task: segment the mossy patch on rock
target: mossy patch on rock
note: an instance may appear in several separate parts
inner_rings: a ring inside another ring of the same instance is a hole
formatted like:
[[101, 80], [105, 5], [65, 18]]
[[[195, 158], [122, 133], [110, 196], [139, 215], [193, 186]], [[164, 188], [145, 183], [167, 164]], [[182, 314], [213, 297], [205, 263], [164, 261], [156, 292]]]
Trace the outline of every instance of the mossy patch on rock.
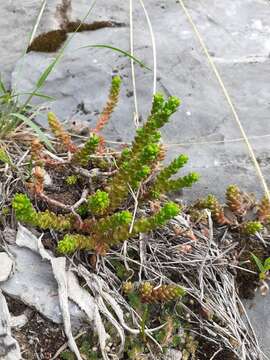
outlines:
[[98, 30], [104, 28], [121, 27], [125, 24], [111, 21], [97, 21], [90, 23], [82, 23], [79, 21], [74, 22], [66, 22], [61, 29], [54, 30], [41, 34], [35, 38], [28, 48], [27, 52], [33, 51], [49, 53], [58, 51], [67, 38], [68, 33], [89, 31], [93, 31]]
[[42, 34], [41, 34], [35, 38], [28, 48], [27, 52], [33, 51], [50, 53], [51, 52], [56, 52], [67, 38], [67, 32], [64, 30], [55, 30]]
[[80, 21], [76, 21], [74, 22], [68, 22], [65, 26], [65, 30], [70, 33], [73, 32], [75, 32], [77, 29], [77, 32], [92, 31], [98, 30], [104, 28], [121, 27], [125, 25], [122, 23], [115, 22], [111, 21], [97, 21], [90, 23], [81, 23]]

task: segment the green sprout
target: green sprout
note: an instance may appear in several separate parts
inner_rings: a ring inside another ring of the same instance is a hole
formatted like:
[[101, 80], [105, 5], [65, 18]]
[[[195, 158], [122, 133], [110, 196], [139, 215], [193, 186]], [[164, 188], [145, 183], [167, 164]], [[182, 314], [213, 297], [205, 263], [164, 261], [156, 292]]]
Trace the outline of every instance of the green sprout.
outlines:
[[109, 195], [105, 191], [97, 190], [96, 193], [88, 197], [87, 202], [88, 208], [92, 214], [97, 215], [101, 215], [105, 212], [108, 207], [110, 202], [109, 199]]
[[77, 184], [78, 180], [78, 176], [74, 175], [69, 175], [71, 176], [66, 177], [65, 181], [67, 185], [72, 186]]
[[259, 279], [261, 280], [265, 280], [267, 276], [267, 273], [270, 269], [270, 257], [269, 257], [262, 262], [255, 254], [251, 253], [252, 258], [256, 264], [260, 272], [259, 273]]
[[263, 225], [258, 221], [248, 221], [242, 225], [241, 230], [245, 235], [255, 235], [263, 229]]
[[9, 165], [12, 165], [12, 162], [7, 152], [4, 148], [0, 147], [0, 162], [2, 162]]
[[82, 166], [87, 166], [88, 163], [90, 159], [91, 155], [95, 153], [101, 140], [100, 137], [93, 133], [88, 139], [82, 148], [81, 148], [73, 155], [72, 160], [72, 161], [75, 165], [76, 163]]

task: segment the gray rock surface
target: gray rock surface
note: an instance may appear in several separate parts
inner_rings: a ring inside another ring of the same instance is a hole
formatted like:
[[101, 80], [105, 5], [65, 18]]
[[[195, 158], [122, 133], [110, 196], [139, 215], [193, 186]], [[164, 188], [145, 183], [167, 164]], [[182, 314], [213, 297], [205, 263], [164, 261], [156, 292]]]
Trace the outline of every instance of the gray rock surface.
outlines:
[[[25, 248], [20, 248], [15, 245], [10, 245], [9, 248], [15, 259], [15, 268], [16, 270], [13, 276], [5, 282], [0, 285], [2, 291], [10, 296], [20, 300], [29, 306], [34, 308], [46, 317], [56, 323], [62, 323], [62, 317], [59, 305], [57, 284], [52, 273], [51, 264], [47, 261], [42, 261], [41, 257], [30, 250]], [[84, 317], [84, 315], [74, 303], [70, 302], [70, 308], [71, 319], [74, 326], [78, 328]]]
[[0, 320], [1, 318], [0, 325], [0, 360], [21, 360], [21, 355], [19, 346], [16, 340], [12, 337], [11, 330], [11, 318], [7, 304], [4, 296], [0, 289]]
[[[158, 88], [166, 93], [179, 96], [182, 100], [182, 108], [163, 132], [164, 143], [168, 145], [168, 160], [182, 151], [190, 156], [189, 169], [198, 171], [202, 177], [200, 183], [184, 193], [185, 198], [193, 199], [211, 192], [222, 197], [226, 186], [231, 183], [237, 183], [246, 190], [262, 194], [261, 185], [244, 143], [226, 100], [188, 21], [177, 1], [148, 0], [146, 4], [156, 36], [158, 61]], [[270, 4], [268, 0], [187, 0], [186, 4], [219, 70], [246, 132], [250, 140], [267, 182], [270, 175], [269, 147], [270, 125], [269, 119], [270, 23]], [[91, 33], [80, 33], [74, 37], [64, 57], [50, 77], [42, 91], [57, 98], [50, 106], [62, 120], [84, 120], [93, 126], [106, 99], [112, 71], [117, 70], [123, 78], [123, 86], [120, 104], [104, 133], [111, 140], [130, 141], [135, 131], [132, 114], [134, 110], [129, 60], [107, 49], [77, 49], [82, 46], [96, 43], [109, 44], [129, 50], [129, 28], [104, 29]], [[19, 1], [1, 2], [0, 9], [1, 13], [0, 26], [3, 30], [0, 39], [1, 64], [0, 71], [4, 73], [4, 79], [10, 82], [12, 72], [12, 83], [20, 91], [31, 90], [37, 78], [49, 63], [55, 54], [29, 53], [15, 65], [24, 47], [26, 36], [36, 15], [38, 0]], [[136, 56], [149, 65], [153, 66], [150, 36], [139, 1], [134, 2], [134, 32]], [[88, 21], [110, 18], [128, 23], [128, 0], [100, 0]], [[256, 307], [248, 310], [266, 351], [270, 351], [268, 298], [259, 298]], [[136, 66], [137, 88], [140, 114], [145, 118], [151, 102], [152, 73]], [[50, 0], [39, 32], [57, 28], [61, 22], [57, 8], [61, 1]], [[72, 0], [69, 14], [71, 19], [83, 18], [90, 3], [83, 0]], [[27, 257], [26, 250], [22, 250], [22, 256]], [[45, 116], [39, 120], [45, 125]]]
[[182, 355], [181, 351], [173, 349], [169, 349], [166, 351], [165, 360], [180, 360], [182, 359]]
[[244, 304], [248, 313], [252, 326], [257, 334], [258, 340], [261, 345], [263, 350], [267, 356], [267, 359], [270, 359], [270, 340], [268, 331], [270, 324], [269, 310], [270, 304], [270, 295], [268, 292], [267, 296], [263, 296], [258, 292], [255, 297], [251, 300], [245, 301]]
[[[244, 142], [238, 139], [242, 136], [216, 79], [179, 3], [151, 0], [146, 3], [156, 36], [158, 68], [158, 89], [166, 93], [179, 96], [182, 100], [182, 107], [163, 131], [164, 143], [168, 145], [168, 161], [182, 151], [190, 156], [188, 168], [199, 172], [202, 176], [200, 183], [184, 193], [187, 199], [195, 199], [210, 192], [222, 197], [226, 186], [231, 183], [236, 183], [248, 190], [262, 195], [262, 188]], [[268, 76], [270, 68], [269, 22], [270, 6], [267, 0], [244, 1], [238, 0], [208, 0], [200, 2], [194, 0], [186, 3], [205, 41], [236, 107], [241, 121], [251, 141], [266, 178], [270, 175], [268, 138], [270, 133], [270, 125], [268, 120], [269, 102]], [[94, 126], [98, 113], [106, 100], [112, 71], [118, 71], [123, 78], [123, 87], [119, 106], [104, 133], [111, 140], [128, 141], [132, 138], [135, 128], [133, 121], [134, 99], [131, 95], [132, 85], [129, 59], [107, 49], [79, 48], [91, 44], [110, 44], [125, 50], [129, 50], [129, 27], [124, 27], [80, 33], [75, 36], [69, 46], [64, 57], [50, 77], [41, 91], [56, 98], [51, 107], [62, 120], [83, 120]], [[33, 89], [35, 82], [55, 54], [48, 54], [31, 52], [18, 62], [12, 75], [12, 83], [21, 92]], [[134, 4], [134, 25], [135, 55], [149, 65], [153, 66], [150, 36], [140, 3]], [[124, 0], [108, 2], [101, 0], [97, 4], [88, 21], [111, 18], [128, 24], [129, 20], [128, 10], [129, 2]], [[138, 102], [140, 114], [145, 118], [150, 107], [153, 73], [136, 66]], [[77, 19], [85, 14], [89, 5], [82, 1], [73, 1], [70, 18]], [[54, 27], [58, 20], [55, 2], [50, 2], [50, 11], [54, 21], [44, 20], [48, 29]], [[39, 120], [46, 124], [45, 116]]]
[[7, 280], [10, 274], [12, 269], [12, 265], [13, 263], [11, 258], [5, 252], [1, 252], [0, 255], [0, 282]]
[[[38, 0], [32, 0], [22, 1], [13, 0], [1, 2], [0, 9], [1, 16], [0, 25], [2, 35], [0, 41], [0, 72], [2, 79], [8, 87], [10, 84], [10, 74], [14, 68], [14, 64], [24, 53], [27, 47], [30, 34], [37, 18], [42, 1]], [[58, 27], [58, 23], [56, 15], [56, 10], [57, 0], [49, 0], [40, 24], [39, 32], [47, 31], [47, 29], [52, 28], [52, 29]]]

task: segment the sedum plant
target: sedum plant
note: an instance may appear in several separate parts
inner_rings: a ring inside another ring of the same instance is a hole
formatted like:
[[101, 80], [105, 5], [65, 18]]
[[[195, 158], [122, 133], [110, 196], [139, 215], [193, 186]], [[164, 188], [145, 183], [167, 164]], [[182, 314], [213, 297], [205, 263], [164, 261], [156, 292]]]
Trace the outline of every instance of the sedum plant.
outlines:
[[270, 203], [269, 199], [265, 196], [264, 196], [258, 205], [257, 215], [259, 220], [260, 221], [264, 224], [269, 224], [270, 222]]
[[228, 222], [225, 216], [224, 211], [222, 206], [214, 195], [210, 194], [206, 198], [199, 201], [195, 206], [199, 209], [209, 209], [211, 212], [213, 218], [219, 225], [223, 225], [227, 223]]
[[60, 144], [64, 149], [73, 152], [77, 151], [76, 150], [76, 148], [72, 141], [70, 136], [64, 129], [62, 125], [59, 121], [56, 116], [53, 112], [49, 112], [48, 115], [48, 122], [54, 136], [58, 139]]
[[99, 137], [95, 134], [91, 134], [90, 136], [81, 149], [78, 150], [73, 156], [71, 160], [71, 162], [75, 164], [77, 163], [82, 166], [86, 166], [89, 162], [90, 158], [90, 156], [94, 154], [96, 151], [100, 142], [100, 137]]
[[243, 213], [243, 197], [239, 188], [235, 185], [229, 185], [226, 191], [226, 202], [231, 211], [237, 215], [242, 215]]
[[[205, 198], [200, 200], [192, 207], [189, 210], [190, 215], [196, 222], [196, 218], [201, 219], [200, 211], [204, 209], [210, 209], [212, 218], [218, 225], [231, 225], [234, 230], [239, 230], [241, 235], [252, 236], [260, 232], [269, 224], [270, 214], [270, 200], [265, 196], [257, 205], [253, 198], [244, 192], [241, 191], [237, 185], [229, 185], [226, 191], [226, 206], [222, 205], [214, 195], [210, 194]], [[225, 215], [226, 208], [232, 211], [233, 217], [227, 218]], [[257, 210], [254, 214], [253, 208], [256, 206]], [[254, 220], [249, 220], [251, 213]]]
[[148, 281], [141, 282], [138, 287], [130, 281], [122, 283], [122, 289], [123, 293], [127, 296], [131, 295], [130, 298], [135, 300], [136, 296], [138, 296], [141, 303], [158, 303], [156, 302], [164, 303], [172, 301], [182, 297], [185, 295], [185, 290], [181, 286], [170, 284], [164, 284], [157, 287], [152, 283]]
[[176, 299], [182, 297], [185, 293], [186, 292], [182, 288], [177, 285], [161, 285], [161, 286], [156, 288], [156, 287], [149, 282], [146, 282], [142, 283], [139, 290], [141, 299], [143, 303], [165, 302], [168, 302]]
[[242, 232], [243, 233], [247, 235], [257, 235], [255, 234], [263, 230], [263, 225], [258, 221], [247, 221], [247, 222], [242, 223], [240, 228]]
[[58, 215], [51, 211], [47, 210], [43, 212], [39, 212], [35, 210], [29, 198], [26, 194], [16, 194], [13, 199], [12, 205], [18, 220], [25, 223], [30, 224], [44, 230], [49, 229], [54, 229], [60, 231], [67, 230], [71, 228], [72, 218], [69, 216]]
[[[130, 238], [156, 229], [164, 225], [180, 213], [180, 208], [176, 203], [163, 200], [161, 206], [157, 212], [144, 216], [150, 211], [149, 200], [163, 197], [168, 193], [185, 187], [189, 187], [198, 180], [199, 176], [195, 173], [190, 173], [184, 177], [172, 178], [188, 161], [187, 156], [181, 155], [166, 167], [162, 168], [160, 161], [163, 157], [164, 150], [160, 144], [161, 135], [159, 130], [168, 122], [171, 115], [176, 112], [180, 104], [179, 100], [175, 97], [171, 97], [166, 101], [160, 93], [154, 96], [151, 112], [145, 124], [138, 130], [131, 146], [124, 149], [112, 162], [106, 159], [110, 172], [105, 173], [101, 167], [95, 175], [92, 174], [101, 157], [106, 158], [106, 152], [99, 153], [99, 146], [103, 138], [96, 133], [102, 128], [100, 121], [97, 127], [81, 147], [74, 144], [71, 137], [53, 113], [49, 113], [48, 118], [51, 129], [57, 140], [62, 151], [66, 151], [65, 161], [68, 165], [70, 173], [65, 178], [65, 185], [71, 185], [70, 191], [79, 186], [78, 177], [86, 177], [88, 181], [88, 187], [80, 190], [82, 194], [81, 199], [72, 207], [50, 198], [46, 193], [46, 187], [42, 186], [46, 166], [60, 167], [64, 164], [44, 155], [40, 146], [32, 145], [32, 161], [34, 165], [31, 183], [27, 185], [29, 190], [29, 194], [16, 194], [13, 199], [13, 207], [17, 220], [43, 230], [52, 229], [59, 232], [58, 252], [63, 253], [71, 253], [79, 249], [95, 250], [103, 254], [111, 246]], [[120, 86], [120, 78], [113, 79], [109, 99], [102, 116], [107, 119], [115, 107], [118, 98]], [[48, 209], [44, 211], [37, 211], [29, 199], [34, 195], [46, 201]], [[137, 193], [137, 203], [136, 212], [133, 196]], [[49, 209], [53, 204], [53, 211]], [[54, 209], [58, 207], [59, 211]]]
[[99, 118], [96, 126], [94, 130], [95, 132], [99, 132], [102, 130], [109, 120], [114, 110], [117, 105], [119, 98], [121, 83], [121, 79], [119, 76], [115, 76], [112, 78], [112, 82], [107, 102]]

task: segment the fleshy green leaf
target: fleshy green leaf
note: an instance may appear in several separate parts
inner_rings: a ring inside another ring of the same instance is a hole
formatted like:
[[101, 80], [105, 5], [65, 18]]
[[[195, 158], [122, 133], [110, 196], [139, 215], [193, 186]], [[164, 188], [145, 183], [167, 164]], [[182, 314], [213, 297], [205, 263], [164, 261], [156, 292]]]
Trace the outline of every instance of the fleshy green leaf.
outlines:
[[268, 259], [265, 259], [264, 263], [264, 267], [265, 271], [269, 271], [270, 269], [270, 257], [266, 258]]
[[262, 262], [255, 254], [251, 253], [251, 255], [258, 268], [262, 273], [266, 271], [265, 270], [264, 266]]
[[0, 161], [4, 162], [6, 164], [12, 165], [12, 162], [8, 154], [5, 150], [5, 149], [0, 147]]

